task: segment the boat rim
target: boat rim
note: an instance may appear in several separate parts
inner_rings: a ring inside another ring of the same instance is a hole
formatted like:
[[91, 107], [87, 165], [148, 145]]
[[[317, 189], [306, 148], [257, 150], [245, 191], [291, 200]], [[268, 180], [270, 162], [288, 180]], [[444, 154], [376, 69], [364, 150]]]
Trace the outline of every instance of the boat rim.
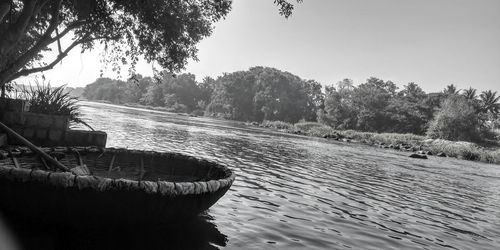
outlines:
[[[26, 183], [35, 183], [46, 184], [62, 188], [75, 188], [79, 190], [90, 189], [99, 192], [134, 191], [149, 194], [154, 194], [172, 197], [178, 196], [195, 195], [206, 193], [213, 193], [231, 186], [236, 177], [235, 173], [227, 167], [218, 163], [201, 158], [173, 152], [163, 152], [134, 150], [118, 148], [107, 148], [103, 149], [94, 147], [80, 147], [74, 148], [64, 147], [64, 153], [77, 151], [80, 152], [84, 151], [93, 153], [104, 152], [124, 152], [140, 154], [166, 154], [183, 157], [187, 160], [194, 160], [201, 164], [211, 163], [220, 171], [224, 172], [225, 177], [206, 181], [182, 182], [165, 181], [133, 180], [122, 178], [112, 178], [92, 175], [84, 176], [76, 175], [70, 172], [56, 172], [48, 170], [34, 169], [12, 166], [0, 165], [0, 178], [4, 178], [11, 181]], [[48, 152], [52, 152], [53, 148], [42, 148]], [[19, 157], [23, 157], [22, 152]]]

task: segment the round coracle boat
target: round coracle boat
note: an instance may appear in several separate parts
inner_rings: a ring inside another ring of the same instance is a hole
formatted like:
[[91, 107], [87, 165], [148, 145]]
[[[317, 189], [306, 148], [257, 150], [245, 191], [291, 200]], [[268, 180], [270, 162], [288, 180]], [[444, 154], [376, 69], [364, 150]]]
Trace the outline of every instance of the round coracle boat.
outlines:
[[81, 147], [75, 148], [57, 147], [42, 149], [65, 166], [86, 166], [90, 171], [90, 175], [75, 175], [74, 173], [57, 170], [36, 154], [26, 148], [18, 148], [8, 151], [0, 150], [0, 209], [25, 215], [58, 220], [65, 222], [98, 222], [111, 221], [123, 223], [163, 222], [179, 216], [191, 216], [201, 213], [213, 205], [231, 187], [236, 175], [227, 167], [208, 161], [176, 153], [162, 153], [111, 148], [103, 149], [92, 147]]

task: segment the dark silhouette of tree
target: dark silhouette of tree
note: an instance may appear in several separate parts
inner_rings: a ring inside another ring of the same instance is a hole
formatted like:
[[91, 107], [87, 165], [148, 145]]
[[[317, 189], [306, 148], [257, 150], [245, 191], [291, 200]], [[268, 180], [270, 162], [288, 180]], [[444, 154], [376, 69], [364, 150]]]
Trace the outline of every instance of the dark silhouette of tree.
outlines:
[[[196, 58], [197, 50], [195, 46], [201, 39], [210, 35], [213, 23], [225, 17], [231, 7], [231, 0], [173, 1], [159, 0], [4, 0], [0, 3], [0, 73], [0, 86], [4, 97], [7, 83], [23, 76], [52, 69], [58, 63], [75, 47], [81, 46], [82, 52], [93, 48], [96, 42], [104, 43], [107, 50], [105, 61], [112, 64], [114, 70], [120, 71], [120, 65], [129, 63], [133, 73], [140, 54], [149, 62], [155, 61], [162, 67], [174, 73], [184, 68], [188, 58]], [[286, 0], [273, 0], [279, 8], [279, 13], [287, 18], [292, 14], [294, 4]], [[57, 44], [58, 56], [45, 61], [42, 53], [53, 44]], [[72, 40], [69, 44], [63, 45], [62, 40]], [[299, 4], [303, 0], [296, 0]]]
[[[20, 77], [50, 69], [64, 58], [74, 48], [80, 45], [83, 51], [93, 48], [97, 41], [103, 42], [108, 50], [106, 59], [113, 64], [113, 68], [119, 69], [119, 65], [128, 62], [134, 67], [140, 54], [149, 62], [156, 61], [160, 66], [170, 71], [177, 71], [183, 68], [189, 58], [196, 58], [196, 44], [203, 38], [211, 34], [212, 24], [225, 16], [231, 8], [231, 1], [225, 0], [177, 1], [153, 0], [143, 1], [127, 0], [7, 0], [0, 3], [0, 74], [0, 86], [5, 90], [5, 84]], [[58, 56], [45, 64], [42, 53], [52, 44], [57, 44]], [[69, 45], [63, 46], [61, 40], [65, 37], [72, 37]], [[277, 3], [282, 8], [288, 9], [285, 3]]]

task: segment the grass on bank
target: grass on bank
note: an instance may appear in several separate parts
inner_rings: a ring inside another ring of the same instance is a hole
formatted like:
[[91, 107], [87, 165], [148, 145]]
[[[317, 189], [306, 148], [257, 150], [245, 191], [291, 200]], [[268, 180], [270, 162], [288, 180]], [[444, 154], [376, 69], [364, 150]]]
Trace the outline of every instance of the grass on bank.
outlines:
[[439, 153], [443, 153], [450, 157], [491, 163], [500, 164], [500, 150], [497, 146], [489, 147], [484, 147], [472, 142], [453, 141], [438, 139], [430, 139], [425, 136], [410, 134], [386, 133], [381, 133], [363, 132], [351, 130], [336, 130], [326, 125], [314, 122], [301, 122], [294, 124], [281, 121], [264, 121], [259, 125], [262, 127], [281, 130], [288, 133], [301, 134], [309, 136], [328, 138], [345, 138], [372, 145], [392, 145], [402, 149], [421, 150], [428, 151], [435, 155]]

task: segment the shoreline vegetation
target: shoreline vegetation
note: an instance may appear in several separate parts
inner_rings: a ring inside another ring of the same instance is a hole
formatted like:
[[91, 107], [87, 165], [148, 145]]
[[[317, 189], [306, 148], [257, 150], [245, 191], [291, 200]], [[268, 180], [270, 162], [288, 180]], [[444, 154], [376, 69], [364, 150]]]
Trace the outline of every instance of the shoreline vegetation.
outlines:
[[[500, 148], [496, 145], [481, 145], [476, 143], [463, 141], [452, 141], [441, 139], [432, 139], [425, 136], [412, 134], [363, 132], [352, 130], [337, 130], [327, 125], [316, 122], [299, 122], [294, 124], [281, 121], [270, 121], [266, 120], [260, 123], [258, 122], [244, 122], [246, 125], [270, 129], [292, 134], [329, 139], [349, 143], [359, 143], [385, 149], [391, 149], [420, 155], [442, 157], [451, 157], [466, 160], [477, 161], [494, 164], [500, 164]], [[157, 107], [131, 103], [117, 104], [104, 100], [81, 100], [84, 101], [109, 104], [137, 108], [174, 113], [185, 116], [198, 116], [191, 114], [172, 111], [165, 107]], [[216, 119], [218, 117], [210, 117]]]
[[426, 158], [428, 154], [449, 156], [492, 163], [500, 163], [500, 98], [495, 91], [489, 90], [480, 91], [471, 87], [467, 89], [459, 89], [452, 83], [439, 92], [426, 93], [418, 84], [411, 82], [401, 86], [391, 81], [372, 77], [358, 84], [347, 78], [331, 85], [324, 85], [314, 80], [307, 80], [288, 72], [273, 68], [257, 66], [246, 70], [223, 74], [215, 78], [207, 77], [198, 82], [194, 74], [185, 73], [175, 76], [163, 71], [152, 77], [137, 76], [126, 81], [101, 77], [83, 88], [71, 90], [75, 95], [79, 94], [89, 100], [104, 100], [114, 104], [185, 114], [191, 116], [203, 116], [259, 125], [263, 127], [280, 129], [290, 133], [343, 140], [364, 142], [382, 147], [403, 149], [413, 152], [412, 158]]
[[477, 161], [495, 164], [500, 164], [500, 148], [496, 145], [481, 145], [476, 143], [463, 141], [452, 141], [441, 139], [432, 139], [425, 136], [410, 134], [365, 132], [350, 130], [336, 130], [329, 126], [315, 122], [300, 122], [295, 124], [279, 121], [264, 121], [261, 123], [250, 123], [251, 125], [278, 130], [283, 132], [308, 136], [332, 139], [345, 142], [360, 143], [381, 148], [403, 151], [424, 156], [451, 157], [466, 160]]

